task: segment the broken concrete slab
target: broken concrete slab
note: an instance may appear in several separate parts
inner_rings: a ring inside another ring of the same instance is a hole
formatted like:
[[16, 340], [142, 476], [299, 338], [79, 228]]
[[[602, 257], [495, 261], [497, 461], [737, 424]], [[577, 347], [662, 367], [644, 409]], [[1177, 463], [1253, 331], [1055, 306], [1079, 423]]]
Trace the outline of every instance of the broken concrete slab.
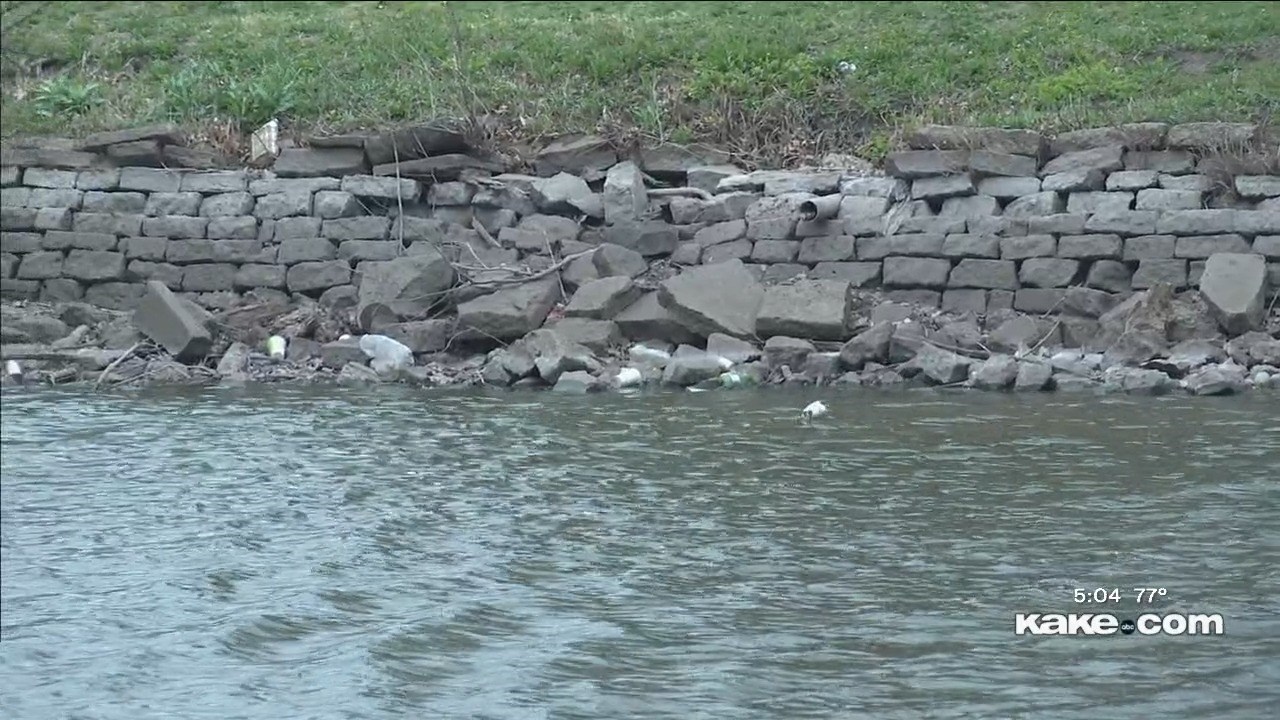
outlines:
[[1223, 331], [1232, 336], [1259, 329], [1263, 323], [1267, 290], [1267, 272], [1265, 258], [1261, 255], [1238, 253], [1215, 253], [1208, 258], [1199, 285], [1200, 291]]
[[756, 332], [756, 319], [764, 294], [764, 288], [737, 258], [720, 263], [689, 268], [680, 274], [663, 282], [658, 291], [661, 305], [670, 311], [677, 321], [693, 333], [705, 337], [716, 331], [738, 338], [751, 338]]
[[638, 300], [642, 291], [627, 275], [617, 275], [599, 279], [588, 283], [579, 288], [565, 310], [565, 316], [598, 319], [611, 319]]
[[561, 296], [558, 278], [553, 274], [546, 277], [527, 282], [479, 297], [458, 306], [459, 327], [470, 329], [481, 335], [500, 340], [519, 338], [541, 326], [552, 308]]
[[756, 320], [756, 333], [763, 338], [779, 335], [816, 340], [843, 341], [848, 339], [846, 320], [849, 312], [849, 282], [834, 280], [801, 280], [790, 284], [767, 287]]
[[198, 361], [208, 354], [212, 346], [212, 338], [205, 322], [208, 317], [207, 313], [200, 311], [191, 303], [174, 294], [163, 282], [150, 280], [145, 284], [146, 291], [134, 310], [133, 323], [140, 332], [161, 346], [177, 360], [186, 363]]

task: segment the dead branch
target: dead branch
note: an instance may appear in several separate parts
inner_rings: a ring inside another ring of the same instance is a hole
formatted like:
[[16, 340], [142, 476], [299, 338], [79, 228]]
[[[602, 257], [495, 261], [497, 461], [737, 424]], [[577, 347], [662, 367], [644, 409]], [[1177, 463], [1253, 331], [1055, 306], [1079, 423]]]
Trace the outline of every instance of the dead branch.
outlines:
[[125, 360], [131, 356], [143, 343], [141, 341], [135, 343], [122, 354], [108, 365], [99, 375], [94, 386], [96, 390], [99, 387], [107, 376]]

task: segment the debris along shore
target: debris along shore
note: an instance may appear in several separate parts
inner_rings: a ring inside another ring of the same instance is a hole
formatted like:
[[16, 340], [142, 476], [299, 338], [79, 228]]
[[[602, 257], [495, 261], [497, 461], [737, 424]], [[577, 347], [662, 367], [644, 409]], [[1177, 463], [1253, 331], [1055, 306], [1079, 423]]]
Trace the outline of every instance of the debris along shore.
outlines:
[[0, 305], [0, 358], [6, 362], [4, 385], [118, 387], [268, 383], [400, 383], [426, 387], [482, 385], [581, 392], [649, 386], [702, 389], [778, 385], [856, 385], [881, 388], [936, 387], [1005, 391], [1088, 391], [1154, 395], [1178, 392], [1210, 396], [1280, 388], [1280, 315], [1272, 307], [1260, 329], [1227, 336], [1197, 290], [1174, 294], [1168, 286], [1155, 286], [1107, 309], [1086, 307], [1093, 293], [1067, 294], [1077, 311], [1097, 314], [1092, 336], [1077, 337], [1080, 324], [1006, 309], [983, 315], [949, 312], [887, 300], [874, 290], [851, 291], [849, 324], [858, 331], [846, 342], [774, 336], [762, 344], [720, 333], [678, 344], [654, 340], [632, 343], [615, 331], [565, 316], [563, 306], [553, 310], [546, 325], [507, 345], [466, 336], [454, 319], [424, 319], [395, 325], [384, 333], [363, 334], [356, 309], [329, 307], [308, 299], [247, 296], [240, 306], [212, 314], [153, 280], [137, 309], [127, 313], [82, 303], [13, 302]]

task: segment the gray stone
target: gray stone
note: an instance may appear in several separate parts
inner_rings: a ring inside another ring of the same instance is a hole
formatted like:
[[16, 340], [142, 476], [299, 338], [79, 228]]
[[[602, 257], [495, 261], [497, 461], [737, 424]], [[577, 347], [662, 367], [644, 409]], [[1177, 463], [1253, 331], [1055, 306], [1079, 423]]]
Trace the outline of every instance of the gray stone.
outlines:
[[41, 284], [39, 300], [43, 302], [62, 303], [80, 301], [84, 296], [84, 287], [75, 280], [64, 278], [44, 280]]
[[1104, 390], [1110, 392], [1121, 392], [1126, 394], [1152, 396], [1164, 395], [1171, 391], [1176, 384], [1168, 375], [1156, 370], [1150, 370], [1127, 367], [1111, 367], [1104, 375]]
[[1019, 280], [1023, 285], [1042, 288], [1059, 288], [1066, 287], [1073, 283], [1079, 273], [1080, 263], [1076, 260], [1048, 257], [1038, 257], [1024, 260], [1019, 271]]
[[257, 219], [251, 216], [241, 217], [212, 217], [205, 231], [209, 239], [256, 239], [258, 231]]
[[1000, 239], [996, 237], [973, 234], [952, 234], [947, 236], [942, 247], [942, 254], [947, 257], [954, 258], [1000, 258]]
[[27, 206], [34, 208], [69, 208], [73, 210], [81, 209], [85, 193], [77, 190], [57, 189], [32, 189], [27, 200]]
[[840, 351], [840, 361], [842, 366], [849, 370], [856, 371], [861, 370], [868, 362], [885, 363], [888, 359], [891, 339], [894, 334], [894, 324], [883, 322], [874, 325], [856, 336], [843, 345]]
[[962, 217], [928, 217], [921, 216], [907, 218], [901, 221], [897, 230], [893, 235], [906, 235], [920, 233], [940, 235], [965, 232], [967, 228], [967, 220]]
[[274, 224], [273, 237], [276, 242], [282, 242], [286, 240], [310, 238], [318, 238], [322, 227], [322, 219], [314, 217], [291, 217], [277, 219]]
[[137, 283], [107, 282], [92, 285], [85, 290], [84, 299], [86, 303], [100, 307], [119, 310], [130, 310], [135, 308], [141, 301], [146, 291], [146, 286]]
[[561, 297], [558, 279], [554, 275], [524, 283], [459, 304], [458, 313], [460, 327], [474, 330], [485, 336], [499, 340], [519, 338], [541, 326], [552, 308]]
[[[889, 198], [870, 196], [847, 196], [841, 200], [838, 216], [839, 225], [843, 226], [844, 232], [851, 235], [871, 235], [880, 233], [885, 227], [885, 215], [890, 206]], [[801, 222], [797, 228], [797, 232], [803, 227], [821, 224], [817, 222]]]
[[939, 216], [950, 217], [977, 218], [998, 215], [1000, 214], [1000, 205], [996, 198], [991, 196], [978, 195], [965, 197], [954, 197], [944, 200]]
[[604, 383], [585, 371], [571, 371], [560, 374], [553, 387], [553, 391], [576, 394], [582, 394], [603, 389]]
[[730, 260], [725, 262], [688, 269], [678, 275], [663, 282], [658, 291], [661, 304], [685, 327], [693, 333], [704, 336], [717, 332], [740, 338], [751, 337], [756, 329], [756, 319], [764, 294], [764, 289], [748, 272], [740, 260]]
[[1251, 211], [1241, 211], [1225, 209], [1194, 209], [1192, 210], [1172, 210], [1164, 212], [1158, 218], [1156, 232], [1160, 234], [1185, 235], [1203, 235], [1236, 232], [1236, 216], [1241, 213], [1247, 214]]
[[707, 353], [694, 354], [681, 357], [674, 357], [664, 368], [662, 379], [664, 384], [683, 386], [690, 386], [719, 376], [724, 370], [721, 365], [719, 358]]
[[427, 203], [431, 206], [462, 206], [471, 204], [476, 194], [475, 188], [465, 182], [451, 181], [431, 184], [427, 190]]
[[923, 178], [961, 172], [965, 170], [968, 163], [969, 153], [965, 151], [949, 150], [912, 150], [889, 153], [885, 161], [885, 168], [888, 174], [897, 178], [912, 179]]
[[114, 250], [118, 243], [115, 235], [103, 233], [52, 231], [45, 233], [42, 247], [47, 250], [58, 250], [74, 248], [93, 250]]
[[942, 293], [941, 307], [945, 312], [960, 313], [973, 313], [979, 315], [986, 313], [987, 298], [985, 289], [948, 289]]
[[212, 346], [212, 339], [206, 322], [209, 317], [193, 305], [174, 294], [167, 286], [156, 280], [150, 280], [145, 283], [145, 290], [138, 301], [132, 317], [133, 324], [142, 334], [162, 347], [176, 360], [187, 363], [199, 361], [208, 354]]
[[1280, 196], [1280, 176], [1272, 175], [1237, 175], [1234, 180], [1235, 190], [1240, 197], [1254, 199], [1276, 197]]
[[238, 289], [267, 288], [282, 289], [286, 287], [286, 267], [279, 265], [255, 264], [245, 264], [238, 268], [233, 279], [233, 286]]
[[878, 284], [881, 274], [881, 262], [819, 262], [807, 274], [808, 278], [816, 280], [837, 280], [849, 283], [853, 287], [861, 288]]
[[696, 336], [679, 323], [671, 312], [661, 304], [658, 291], [647, 293], [617, 316], [614, 320], [625, 336], [635, 341], [658, 340], [675, 343], [690, 342], [696, 341]]
[[205, 217], [246, 216], [254, 209], [254, 197], [245, 191], [206, 196], [201, 204], [199, 214]]
[[278, 263], [285, 265], [292, 265], [303, 262], [331, 260], [337, 258], [337, 247], [327, 239], [319, 238], [297, 238], [282, 241], [279, 246], [278, 257]]
[[1114, 234], [1093, 234], [1091, 235], [1069, 235], [1059, 237], [1057, 255], [1062, 258], [1085, 259], [1119, 259], [1122, 255], [1123, 243], [1120, 237]]
[[1041, 192], [1033, 195], [1022, 196], [1011, 202], [1004, 210], [1004, 216], [1015, 218], [1029, 218], [1039, 216], [1052, 216], [1065, 212], [1065, 203], [1062, 197], [1056, 192]]
[[369, 358], [360, 347], [359, 338], [355, 337], [337, 340], [323, 344], [320, 349], [321, 366], [332, 369], [338, 369], [343, 368], [349, 364], [365, 365], [369, 362]]
[[945, 259], [890, 256], [883, 260], [883, 284], [892, 287], [923, 287], [942, 288], [946, 287], [951, 270], [951, 262]]
[[1233, 149], [1250, 143], [1256, 131], [1256, 125], [1245, 123], [1211, 122], [1191, 122], [1172, 126], [1168, 131], [1167, 142], [1170, 147], [1206, 150], [1214, 150]]
[[1187, 261], [1183, 259], [1159, 258], [1147, 258], [1139, 260], [1137, 269], [1134, 273], [1131, 282], [1133, 289], [1147, 289], [1162, 283], [1167, 284], [1176, 290], [1188, 287], [1188, 278]]
[[945, 239], [944, 234], [911, 234], [909, 235], [896, 235], [889, 238], [890, 251], [895, 255], [928, 256], [942, 256]]
[[1136, 210], [1099, 210], [1089, 217], [1085, 225], [1085, 230], [1090, 233], [1114, 233], [1122, 235], [1149, 235], [1155, 232], [1158, 215], [1156, 211]]
[[1146, 189], [1138, 192], [1135, 208], [1139, 210], [1195, 210], [1203, 207], [1202, 192], [1189, 190]]
[[912, 318], [913, 309], [910, 304], [891, 301], [885, 301], [873, 307], [869, 319], [870, 324], [875, 325], [883, 322], [896, 323]]
[[91, 281], [123, 280], [125, 276], [126, 264], [124, 255], [120, 253], [92, 250], [75, 249], [70, 251], [63, 264], [62, 274], [76, 280]]
[[1003, 176], [1016, 177], [1032, 175], [1036, 174], [1038, 167], [1037, 157], [997, 152], [981, 149], [975, 149], [969, 154], [969, 168], [979, 174], [990, 176]]
[[891, 254], [893, 248], [889, 237], [863, 237], [856, 239], [854, 258], [864, 261], [879, 261]]
[[1280, 235], [1273, 235], [1271, 236], [1259, 236], [1253, 241], [1252, 251], [1273, 260], [1280, 259]]
[[1045, 137], [1036, 131], [985, 127], [934, 125], [925, 125], [910, 134], [907, 139], [908, 146], [912, 148], [954, 150], [986, 149], [995, 152], [1035, 156], [1041, 155], [1046, 149]]
[[1269, 210], [1258, 209], [1253, 211], [1239, 211], [1236, 216], [1235, 231], [1248, 236], [1266, 235], [1280, 233], [1280, 207]]
[[686, 242], [680, 243], [672, 254], [670, 259], [672, 264], [686, 266], [699, 264], [703, 248], [697, 242]]
[[593, 281], [579, 288], [565, 310], [565, 317], [580, 317], [594, 319], [611, 319], [638, 300], [642, 292], [628, 276], [612, 276]]
[[[348, 192], [328, 190], [315, 193], [315, 214], [322, 218], [329, 220], [340, 218], [348, 218], [361, 213], [360, 205], [356, 200], [356, 196]], [[259, 202], [259, 210], [262, 211], [262, 202]], [[282, 200], [287, 196], [282, 196]]]
[[1000, 238], [1000, 258], [1007, 260], [1019, 260], [1040, 257], [1052, 257], [1056, 252], [1057, 243], [1053, 235], [1043, 234], [1037, 234], [1017, 237], [1008, 237]]
[[394, 240], [351, 240], [342, 242], [338, 248], [337, 258], [352, 261], [388, 261], [401, 256], [401, 246]]
[[32, 192], [30, 188], [22, 187], [9, 187], [0, 189], [0, 207], [11, 208], [16, 208], [25, 207], [28, 203]]
[[1052, 323], [1028, 316], [1019, 316], [1004, 321], [990, 333], [988, 340], [989, 347], [996, 352], [1014, 353], [1034, 347], [1048, 334], [1047, 329], [1052, 327]]
[[606, 229], [605, 238], [608, 243], [631, 249], [646, 257], [668, 255], [674, 251], [679, 241], [679, 233], [675, 227], [660, 221], [648, 221], [613, 225]]
[[1099, 170], [1091, 169], [1089, 170], [1077, 170], [1058, 173], [1045, 177], [1042, 184], [1042, 190], [1046, 191], [1065, 192], [1094, 191], [1104, 189], [1106, 174]]
[[1053, 371], [1050, 366], [1036, 362], [1025, 361], [1018, 363], [1017, 374], [1014, 383], [1014, 390], [1018, 392], [1037, 392], [1050, 388]]
[[182, 173], [171, 170], [136, 167], [126, 167], [121, 169], [118, 187], [122, 190], [130, 190], [153, 193], [178, 193], [181, 189]]
[[[78, 233], [88, 233], [135, 236], [140, 234], [144, 217], [137, 215], [118, 215], [98, 213], [76, 213], [72, 228]], [[94, 248], [98, 249], [110, 249], [108, 248]]]
[[799, 263], [806, 264], [812, 264], [820, 262], [837, 262], [851, 259], [854, 255], [855, 240], [851, 237], [841, 235], [824, 237], [808, 238], [801, 242], [797, 257]]
[[1088, 216], [1083, 214], [1073, 214], [1061, 213], [1048, 215], [1041, 217], [1033, 217], [1027, 218], [1027, 234], [1079, 235], [1083, 233]]
[[1236, 394], [1244, 391], [1247, 387], [1244, 374], [1244, 368], [1237, 365], [1211, 365], [1198, 370], [1187, 377], [1184, 382], [1185, 387], [1191, 394], [1199, 396], [1227, 395]]
[[766, 197], [796, 193], [807, 193], [821, 195], [835, 194], [838, 190], [841, 173], [835, 172], [788, 171], [760, 171], [764, 175], [763, 192]]
[[17, 185], [20, 183], [22, 169], [13, 165], [0, 165], [0, 186], [5, 187]]
[[[37, 210], [34, 221], [34, 227], [38, 230], [71, 230], [73, 211], [63, 208], [45, 208]], [[75, 213], [77, 217], [82, 213]]]
[[1195, 163], [1195, 158], [1190, 152], [1183, 150], [1148, 151], [1139, 150], [1129, 150], [1124, 155], [1124, 162], [1126, 170], [1133, 171], [1156, 171], [1162, 173], [1183, 174], [1193, 172]]
[[198, 214], [203, 197], [200, 193], [158, 192], [149, 196], [142, 212], [149, 216], [172, 216], [176, 215], [193, 216]]
[[1115, 260], [1098, 260], [1091, 264], [1086, 281], [1086, 286], [1112, 292], [1125, 292], [1131, 289], [1132, 273], [1126, 264]]
[[368, 166], [363, 149], [357, 148], [286, 148], [281, 150], [273, 166], [274, 172], [282, 178], [295, 178], [323, 176], [329, 178], [360, 174], [368, 172]]
[[977, 191], [980, 196], [989, 196], [1001, 199], [1011, 199], [1038, 193], [1042, 190], [1042, 181], [1037, 177], [991, 177], [980, 180], [977, 186]]
[[586, 181], [579, 177], [562, 172], [548, 178], [541, 178], [531, 182], [532, 198], [540, 211], [551, 214], [578, 214], [598, 218], [604, 218], [604, 207], [600, 196], [592, 192]]
[[1177, 237], [1173, 257], [1201, 259], [1207, 258], [1216, 253], [1251, 253], [1251, 246], [1242, 236], [1234, 234]]
[[1209, 192], [1214, 186], [1213, 180], [1206, 175], [1196, 174], [1181, 176], [1166, 174], [1161, 174], [1158, 178], [1159, 187], [1169, 190], [1176, 190], [1193, 191], [1201, 193]]
[[786, 281], [792, 278], [807, 277], [814, 279], [845, 279], [836, 274], [831, 275], [819, 274], [818, 269], [826, 265], [836, 265], [832, 263], [819, 263], [812, 273], [807, 266], [796, 263], [775, 263], [767, 266], [763, 275], [760, 280], [764, 284], [771, 285]]
[[1139, 237], [1129, 238], [1124, 241], [1123, 260], [1162, 259], [1173, 258], [1174, 254], [1176, 238], [1171, 235], [1148, 235]]
[[911, 193], [912, 199], [931, 199], [970, 195], [974, 194], [976, 190], [972, 176], [965, 174], [920, 178], [912, 182]]
[[800, 205], [812, 196], [805, 194], [790, 194], [763, 198], [751, 205], [745, 213], [746, 229], [746, 237], [751, 240], [772, 239], [790, 239], [796, 228], [798, 221], [798, 210]]
[[373, 330], [380, 319], [387, 318], [391, 321], [422, 316], [441, 303], [446, 292], [453, 286], [455, 275], [452, 267], [437, 250], [429, 249], [416, 254], [392, 260], [370, 262], [363, 272], [357, 300], [358, 321], [363, 329]]
[[918, 349], [912, 362], [928, 380], [935, 384], [946, 385], [962, 382], [968, 378], [971, 360], [948, 350], [944, 350], [928, 343], [924, 343]]
[[568, 218], [542, 214], [535, 214], [525, 217], [515, 228], [499, 231], [500, 238], [509, 237], [517, 248], [535, 251], [560, 248], [566, 243], [579, 239], [581, 228], [577, 223]]
[[161, 216], [159, 217], [148, 217], [143, 221], [142, 231], [145, 236], [176, 238], [204, 238], [209, 218], [199, 217], [175, 216]]
[[606, 243], [599, 246], [592, 256], [592, 260], [599, 277], [607, 277], [617, 275], [623, 275], [634, 278], [648, 270], [648, 264], [644, 259], [642, 255], [634, 250], [610, 243]]
[[288, 179], [274, 178], [252, 179], [248, 185], [248, 191], [255, 196], [259, 196], [275, 194], [311, 194], [320, 191], [336, 191], [340, 186], [340, 180], [336, 177], [313, 177], [309, 178]]
[[648, 197], [641, 171], [633, 162], [627, 161], [613, 166], [608, 171], [603, 188], [602, 198], [605, 221], [610, 224], [639, 221], [644, 219], [648, 206]]
[[849, 283], [836, 280], [803, 280], [787, 285], [777, 285], [766, 288], [756, 321], [756, 330], [760, 337], [783, 335], [821, 340], [843, 340], [847, 338], [845, 321], [849, 308]]
[[1264, 319], [1267, 280], [1265, 260], [1259, 255], [1236, 253], [1216, 253], [1208, 258], [1203, 274], [1199, 281], [1199, 289], [1222, 330], [1232, 336], [1259, 329]]
[[1004, 355], [998, 355], [989, 358], [972, 370], [970, 381], [973, 387], [985, 390], [1003, 390], [1013, 385], [1019, 374], [1019, 363], [1012, 357]]
[[247, 174], [241, 170], [218, 170], [220, 171], [197, 172], [183, 174], [181, 182], [181, 191], [188, 192], [199, 192], [208, 194], [219, 193], [242, 192], [247, 191], [248, 181]]
[[951, 271], [947, 287], [1015, 290], [1019, 287], [1015, 262], [1005, 260], [967, 259], [961, 260]]
[[1059, 288], [1028, 288], [1018, 289], [1014, 294], [1013, 308], [1020, 312], [1039, 314], [1052, 313], [1060, 308], [1065, 299], [1065, 291]]
[[351, 277], [351, 269], [347, 261], [335, 260], [317, 261], [303, 262], [290, 266], [286, 273], [286, 287], [290, 293], [304, 293], [324, 290], [332, 287], [349, 284]]
[[234, 281], [236, 273], [236, 266], [225, 263], [203, 263], [183, 267], [182, 290], [189, 292], [206, 292], [230, 290], [234, 287]]
[[341, 179], [340, 190], [358, 197], [367, 197], [400, 202], [415, 202], [421, 194], [421, 184], [415, 180], [407, 179], [399, 179], [389, 176], [378, 176], [363, 174], [347, 175]]
[[808, 356], [816, 350], [810, 341], [786, 336], [776, 335], [767, 340], [764, 347], [764, 356], [769, 367], [778, 368], [785, 366], [794, 369], [802, 368]]
[[840, 180], [840, 194], [847, 196], [860, 196], [884, 198], [891, 200], [898, 200], [905, 199], [909, 193], [909, 185], [902, 180], [890, 177], [853, 177]]
[[731, 220], [725, 222], [710, 225], [699, 230], [694, 234], [693, 241], [702, 247], [706, 247], [740, 239], [746, 236], [747, 225], [745, 220]]
[[1109, 145], [1079, 151], [1063, 153], [1046, 163], [1039, 173], [1043, 177], [1064, 172], [1080, 170], [1098, 170], [1106, 174], [1123, 168], [1123, 147], [1119, 145]]
[[[766, 263], [788, 263], [796, 260], [801, 246], [800, 242], [793, 241], [763, 240], [755, 243], [750, 256], [753, 262]], [[696, 243], [688, 243], [694, 247], [698, 247]]]
[[1106, 178], [1106, 191], [1135, 191], [1156, 187], [1158, 183], [1158, 173], [1154, 169], [1150, 170], [1129, 170], [1113, 172]]
[[1068, 213], [1097, 214], [1101, 213], [1105, 214], [1117, 213], [1129, 210], [1132, 206], [1134, 201], [1134, 194], [1130, 192], [1072, 192], [1068, 198], [1067, 209]]
[[75, 188], [78, 174], [75, 170], [62, 170], [37, 167], [30, 167], [25, 169], [22, 180], [25, 185], [29, 186], [47, 188], [62, 188], [66, 189]]
[[35, 233], [1, 232], [0, 237], [0, 251], [11, 253], [22, 253], [35, 252], [41, 249], [42, 235]]
[[355, 217], [326, 220], [322, 223], [321, 234], [331, 240], [379, 240], [387, 238], [390, 225], [390, 219], [385, 217], [369, 216], [371, 217]]
[[719, 184], [722, 180], [744, 174], [741, 169], [732, 165], [710, 165], [690, 168], [687, 172], [687, 186], [700, 189], [710, 193], [716, 193]]
[[16, 275], [18, 279], [31, 280], [57, 278], [62, 275], [64, 258], [62, 252], [50, 251], [44, 252], [31, 252], [21, 256]]
[[[295, 216], [308, 216], [312, 211], [313, 196], [310, 192], [302, 191], [291, 191], [282, 193], [272, 193], [258, 197], [256, 205], [253, 209], [253, 213], [257, 218], [272, 219], [277, 219]], [[320, 212], [320, 207], [317, 203], [316, 214], [322, 217], [329, 217]], [[350, 206], [357, 207], [353, 198]], [[332, 191], [325, 191], [331, 194], [342, 194]], [[331, 217], [342, 217], [345, 215], [338, 214]]]

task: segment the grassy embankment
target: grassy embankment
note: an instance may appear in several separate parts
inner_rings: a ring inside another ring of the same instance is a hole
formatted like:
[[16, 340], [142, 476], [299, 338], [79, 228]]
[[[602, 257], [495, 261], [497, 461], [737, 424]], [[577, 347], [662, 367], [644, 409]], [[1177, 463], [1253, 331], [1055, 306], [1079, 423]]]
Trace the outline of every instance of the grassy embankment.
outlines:
[[2, 135], [71, 135], [168, 119], [234, 144], [232, 137], [274, 116], [301, 132], [383, 127], [445, 115], [498, 114], [511, 137], [591, 129], [620, 137], [708, 140], [770, 163], [831, 150], [877, 155], [903, 130], [921, 122], [998, 124], [1054, 131], [1128, 121], [1267, 120], [1280, 102], [1280, 6], [1272, 2], [930, 2], [411, 2], [4, 2]]

